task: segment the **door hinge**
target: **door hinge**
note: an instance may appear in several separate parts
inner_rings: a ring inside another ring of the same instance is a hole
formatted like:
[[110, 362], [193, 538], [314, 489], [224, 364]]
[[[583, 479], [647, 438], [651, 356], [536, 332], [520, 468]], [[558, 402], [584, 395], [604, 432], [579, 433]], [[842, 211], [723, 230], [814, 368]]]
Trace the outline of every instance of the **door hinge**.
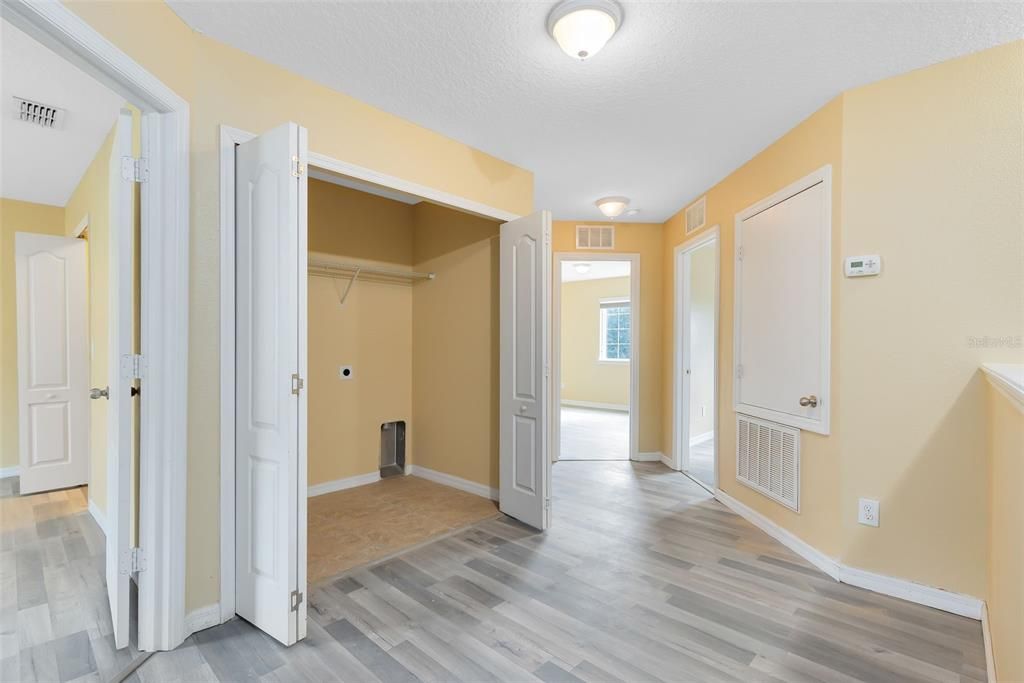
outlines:
[[300, 391], [304, 388], [304, 380], [297, 374], [292, 374], [291, 378], [292, 382], [292, 386], [291, 393], [294, 395], [298, 395]]
[[145, 360], [142, 355], [134, 354], [128, 354], [121, 357], [121, 376], [123, 380], [143, 379], [145, 374], [146, 366]]
[[744, 374], [743, 369], [743, 365], [739, 363], [736, 367], [736, 376], [738, 379], [742, 379]]
[[737, 249], [737, 258], [740, 262], [741, 261], [743, 260], [744, 250], [745, 249], [741, 246], [740, 245]]
[[294, 177], [300, 177], [305, 174], [306, 170], [306, 166], [300, 160], [298, 156], [293, 156], [292, 159], [293, 166], [292, 167], [292, 173]]
[[130, 574], [145, 571], [147, 567], [146, 557], [145, 552], [140, 548], [134, 547], [122, 552], [119, 570], [121, 574]]
[[125, 156], [121, 158], [121, 175], [123, 180], [142, 183], [148, 182], [149, 178], [148, 160], [144, 157], [136, 158], [129, 156]]
[[290, 611], [297, 612], [304, 599], [304, 594], [296, 590], [291, 592], [290, 598], [291, 602]]

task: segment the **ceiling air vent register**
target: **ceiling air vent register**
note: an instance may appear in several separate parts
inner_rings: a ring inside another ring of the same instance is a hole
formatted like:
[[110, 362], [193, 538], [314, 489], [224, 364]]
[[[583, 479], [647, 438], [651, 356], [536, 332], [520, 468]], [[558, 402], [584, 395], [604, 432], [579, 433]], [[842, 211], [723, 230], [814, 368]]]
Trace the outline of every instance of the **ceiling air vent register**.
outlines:
[[15, 96], [14, 101], [14, 113], [16, 119], [45, 128], [57, 130], [62, 128], [65, 114], [65, 110], [48, 105]]
[[604, 249], [609, 250], [614, 249], [614, 242], [615, 230], [614, 226], [590, 225], [576, 225], [576, 249]]

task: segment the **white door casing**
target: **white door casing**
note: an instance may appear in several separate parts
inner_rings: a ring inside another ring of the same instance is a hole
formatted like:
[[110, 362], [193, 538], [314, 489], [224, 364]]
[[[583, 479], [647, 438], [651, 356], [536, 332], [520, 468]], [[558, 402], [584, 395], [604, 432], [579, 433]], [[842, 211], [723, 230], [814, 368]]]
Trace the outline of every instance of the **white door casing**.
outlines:
[[86, 243], [78, 239], [19, 232], [15, 236], [17, 322], [20, 491], [24, 494], [85, 484], [89, 477], [89, 380]]
[[734, 402], [737, 412], [824, 434], [829, 434], [830, 315], [831, 291], [830, 271], [831, 193], [830, 167], [825, 167], [736, 215], [735, 378]]
[[133, 444], [132, 431], [132, 388], [135, 378], [133, 358], [133, 291], [134, 221], [133, 217], [134, 179], [123, 177], [121, 160], [132, 155], [132, 118], [130, 112], [122, 111], [118, 119], [109, 167], [109, 200], [110, 204], [108, 273], [109, 289], [108, 323], [109, 327], [107, 436], [106, 577], [116, 648], [125, 648], [129, 643], [130, 604], [129, 587], [131, 567], [131, 465]]
[[549, 311], [551, 292], [551, 218], [548, 212], [542, 211], [502, 224], [500, 235], [500, 511], [538, 529], [546, 529], [550, 522], [549, 402], [551, 401]]
[[236, 177], [236, 518], [235, 607], [237, 614], [288, 646], [305, 636], [306, 604], [297, 597], [305, 592], [305, 438], [300, 425], [304, 410], [305, 391], [300, 382], [305, 366], [305, 291], [299, 287], [305, 279], [306, 189], [306, 130], [290, 122], [237, 146]]
[[713, 488], [717, 488], [718, 434], [718, 374], [720, 281], [719, 226], [715, 225], [678, 246], [674, 249], [674, 292], [675, 296], [674, 323], [673, 421], [675, 426], [672, 464], [673, 468], [685, 471], [690, 470], [690, 445], [693, 437], [690, 420], [694, 366], [692, 317], [693, 283], [692, 255], [699, 249], [714, 248], [714, 265], [713, 322], [711, 330], [711, 346], [714, 350], [712, 367], [713, 387], [712, 401], [714, 438], [715, 484]]

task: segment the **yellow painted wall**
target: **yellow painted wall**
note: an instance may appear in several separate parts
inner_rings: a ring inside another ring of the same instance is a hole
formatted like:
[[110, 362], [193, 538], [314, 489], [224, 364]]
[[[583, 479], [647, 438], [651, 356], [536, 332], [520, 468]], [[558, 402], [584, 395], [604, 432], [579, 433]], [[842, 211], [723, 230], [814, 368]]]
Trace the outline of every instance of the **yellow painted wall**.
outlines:
[[[985, 361], [1023, 362], [1019, 338], [1024, 330], [1024, 112], [1024, 40], [855, 89], [844, 96], [843, 211], [842, 253], [846, 254], [881, 253], [883, 268], [880, 278], [839, 280], [841, 306], [837, 339], [842, 396], [840, 449], [842, 486], [839, 501], [845, 539], [842, 560], [850, 565], [976, 596], [985, 596], [988, 477], [985, 450], [985, 383], [976, 370]], [[881, 527], [874, 529], [856, 524], [856, 501], [861, 495], [881, 500]], [[1017, 336], [1016, 345], [971, 344], [971, 337]]]
[[533, 210], [533, 175], [524, 170], [191, 31], [165, 4], [156, 2], [78, 1], [67, 3], [72, 10], [191, 104], [191, 190], [188, 453], [186, 608], [190, 610], [213, 604], [219, 599], [219, 297], [219, 192], [218, 125], [225, 124], [255, 132], [262, 132], [290, 119], [308, 127], [310, 150], [515, 213], [525, 214]]
[[690, 379], [690, 439], [698, 437], [714, 431], [714, 363], [715, 359], [714, 332], [715, 315], [714, 306], [715, 271], [715, 245], [707, 244], [691, 253], [690, 270], [690, 324], [685, 326], [690, 337], [691, 374]]
[[[663, 396], [663, 368], [671, 368], [663, 363], [663, 295], [665, 264], [663, 257], [663, 225], [651, 223], [615, 223], [616, 230], [615, 243], [616, 247], [611, 253], [634, 253], [640, 255], [640, 332], [641, 330], [638, 409], [639, 415], [639, 452], [662, 452]], [[587, 220], [583, 221], [553, 221], [553, 252], [577, 252], [575, 245], [575, 225], [580, 224], [594, 225], [609, 224]], [[595, 253], [589, 250], [579, 250], [580, 253]], [[607, 249], [596, 253], [609, 253]]]
[[[109, 296], [110, 215], [111, 191], [109, 177], [115, 131], [112, 127], [65, 206], [64, 234], [71, 235], [84, 218], [88, 216], [89, 323], [90, 329], [90, 382], [92, 387], [105, 387], [110, 385], [109, 364]], [[106, 512], [107, 494], [107, 448], [108, 402], [104, 400], [94, 400], [90, 402], [90, 476], [89, 499], [102, 511]]]
[[64, 235], [64, 208], [9, 199], [0, 199], [0, 333], [0, 420], [0, 468], [18, 467], [19, 463], [18, 388], [16, 281], [15, 276], [15, 232], [27, 232], [59, 236]]
[[1024, 598], [1024, 472], [1024, 413], [993, 386], [989, 386], [987, 393], [987, 420], [988, 452], [990, 460], [988, 513], [990, 518], [988, 565], [988, 607], [997, 677], [999, 681], [1024, 681]]
[[[1018, 339], [1024, 327], [1024, 202], [1021, 191], [1024, 174], [1024, 42], [1020, 41], [843, 93], [707, 192], [708, 225], [720, 224], [722, 234], [719, 401], [721, 454], [735, 452], [732, 400], [734, 214], [824, 164], [833, 165], [832, 435], [801, 434], [802, 512], [793, 513], [735, 482], [734, 459], [719, 459], [721, 488], [815, 547], [847, 565], [979, 597], [987, 595], [989, 469], [985, 451], [984, 383], [976, 369], [984, 361], [1022, 362]], [[881, 253], [884, 272], [877, 278], [843, 279], [842, 255]], [[881, 527], [872, 529], [856, 524], [856, 501], [862, 496], [881, 500]], [[671, 292], [671, 249], [683, 240], [682, 213], [669, 220], [665, 228], [666, 292]], [[672, 296], [665, 303], [665, 364], [671, 369]], [[665, 383], [665, 448], [671, 443], [671, 386]]]
[[498, 223], [427, 203], [415, 205], [414, 270], [438, 274], [435, 280], [418, 282], [413, 289], [413, 404], [416, 465], [439, 471], [493, 487], [498, 487], [499, 316]]
[[561, 322], [560, 326], [561, 346], [561, 397], [563, 401], [578, 401], [616, 405], [629, 410], [630, 361], [600, 361], [600, 305], [602, 298], [630, 297], [630, 277], [621, 277], [565, 282], [561, 283]]
[[[841, 97], [833, 100], [707, 192], [707, 228], [720, 225], [719, 418], [719, 485], [724, 491], [833, 557], [841, 551], [839, 512], [836, 500], [839, 489], [839, 442], [843, 434], [840, 392], [843, 380], [838, 369], [839, 347], [833, 321], [831, 438], [802, 431], [801, 448], [801, 513], [796, 513], [735, 482], [735, 457], [736, 435], [732, 393], [734, 274], [734, 216], [738, 212], [826, 164], [833, 165], [833, 262], [837, 264], [841, 230], [842, 136], [843, 109]], [[662, 387], [664, 424], [662, 451], [670, 454], [673, 440], [672, 354], [674, 322], [673, 248], [698, 233], [685, 235], [682, 210], [665, 224], [663, 251], [665, 300], [661, 313], [664, 321], [662, 350], [666, 379]], [[838, 315], [838, 285], [841, 269], [833, 269], [833, 315]]]
[[[410, 462], [412, 439], [412, 285], [380, 282], [362, 276], [352, 287], [343, 306], [338, 303], [350, 280], [310, 276], [308, 284], [308, 480], [310, 485], [375, 472], [379, 466], [380, 424], [387, 421], [404, 420], [407, 424], [406, 459]], [[413, 206], [310, 178], [308, 202], [309, 251], [331, 255], [347, 261], [394, 268], [412, 268]], [[340, 380], [338, 372], [340, 365], [353, 365], [354, 374], [351, 380]]]

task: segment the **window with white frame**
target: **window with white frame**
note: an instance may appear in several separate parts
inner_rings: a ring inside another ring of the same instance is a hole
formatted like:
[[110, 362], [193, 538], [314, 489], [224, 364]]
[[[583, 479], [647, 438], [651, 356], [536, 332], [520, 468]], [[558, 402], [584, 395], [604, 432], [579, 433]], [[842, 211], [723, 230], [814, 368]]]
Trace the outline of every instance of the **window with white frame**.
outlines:
[[600, 332], [599, 361], [628, 362], [631, 357], [631, 311], [629, 299], [625, 298], [601, 299], [600, 306]]

